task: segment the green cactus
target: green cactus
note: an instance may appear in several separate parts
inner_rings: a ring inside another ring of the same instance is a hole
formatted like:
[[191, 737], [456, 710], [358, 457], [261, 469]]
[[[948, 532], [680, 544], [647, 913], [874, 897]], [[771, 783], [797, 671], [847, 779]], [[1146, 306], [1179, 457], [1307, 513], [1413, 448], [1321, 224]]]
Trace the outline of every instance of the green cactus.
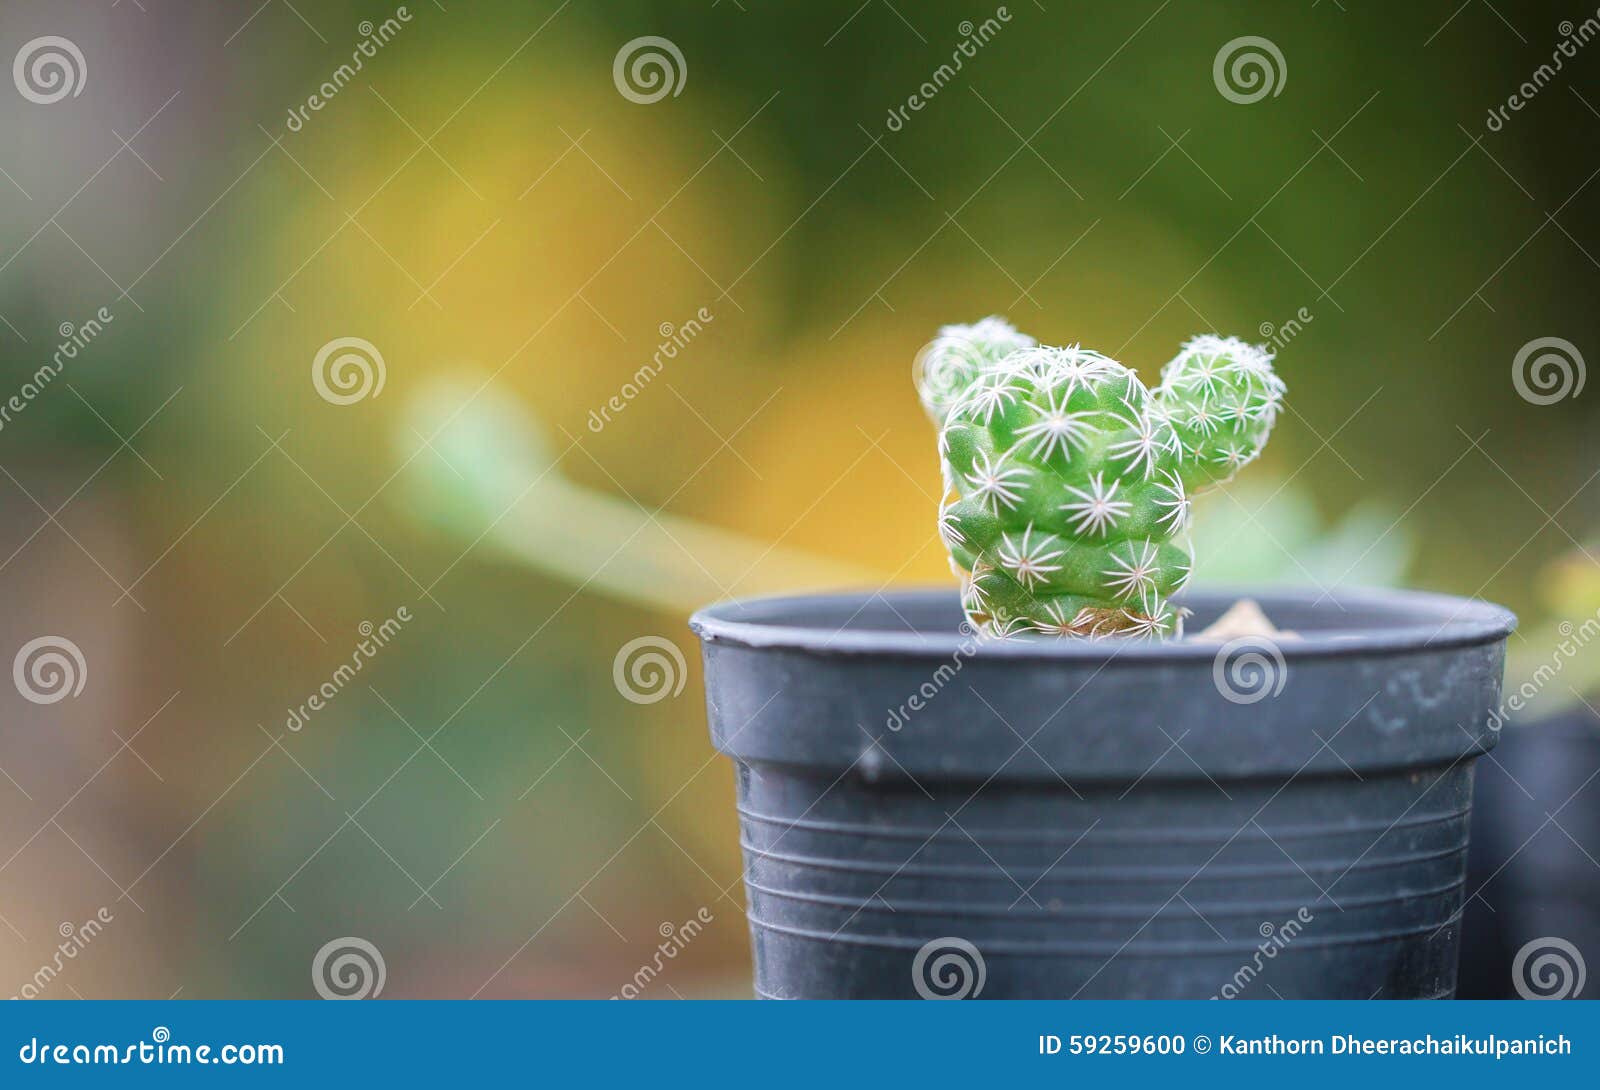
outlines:
[[1125, 366], [1090, 349], [1041, 347], [1001, 319], [991, 317], [970, 326], [946, 326], [918, 358], [918, 394], [939, 431], [939, 449], [947, 498], [940, 508], [939, 531], [963, 586], [962, 603], [970, 622], [984, 635], [1181, 636], [1182, 612], [1168, 601], [1189, 577], [1192, 557], [1186, 540], [1191, 494], [1227, 481], [1264, 447], [1286, 390], [1265, 350], [1230, 337], [1197, 336], [1162, 370], [1162, 384], [1152, 392]]

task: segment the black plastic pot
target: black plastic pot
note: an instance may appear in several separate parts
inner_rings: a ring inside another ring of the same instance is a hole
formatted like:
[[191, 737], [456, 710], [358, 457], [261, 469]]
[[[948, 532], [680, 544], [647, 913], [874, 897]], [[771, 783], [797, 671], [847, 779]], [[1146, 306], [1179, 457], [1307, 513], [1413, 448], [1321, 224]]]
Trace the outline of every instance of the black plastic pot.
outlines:
[[[735, 761], [757, 995], [774, 998], [1450, 997], [1455, 985], [1474, 760], [1495, 743], [1488, 717], [1497, 704], [1511, 613], [1486, 603], [1410, 592], [1255, 593], [1273, 621], [1302, 638], [1239, 644], [975, 640], [964, 634], [954, 592], [924, 592], [754, 600], [717, 605], [691, 619], [703, 642], [712, 742]], [[1191, 631], [1213, 619], [1237, 595], [1193, 594]]]

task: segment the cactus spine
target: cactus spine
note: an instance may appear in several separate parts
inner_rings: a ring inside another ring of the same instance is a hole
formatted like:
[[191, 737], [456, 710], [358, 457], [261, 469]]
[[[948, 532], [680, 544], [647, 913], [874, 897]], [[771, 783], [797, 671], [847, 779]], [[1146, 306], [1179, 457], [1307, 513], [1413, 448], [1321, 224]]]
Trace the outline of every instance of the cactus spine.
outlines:
[[1193, 560], [1187, 541], [1191, 495], [1228, 480], [1264, 447], [1286, 390], [1265, 350], [1233, 338], [1197, 336], [1163, 369], [1161, 384], [1152, 392], [1125, 366], [1090, 349], [1042, 347], [997, 317], [968, 326], [946, 326], [920, 356], [916, 382], [924, 406], [939, 430], [939, 449], [946, 495], [939, 514], [939, 532], [962, 584], [962, 606], [978, 631], [995, 637], [1037, 633], [1064, 636], [1132, 635], [1153, 638], [1181, 634], [1182, 614], [1168, 599], [1187, 582]]

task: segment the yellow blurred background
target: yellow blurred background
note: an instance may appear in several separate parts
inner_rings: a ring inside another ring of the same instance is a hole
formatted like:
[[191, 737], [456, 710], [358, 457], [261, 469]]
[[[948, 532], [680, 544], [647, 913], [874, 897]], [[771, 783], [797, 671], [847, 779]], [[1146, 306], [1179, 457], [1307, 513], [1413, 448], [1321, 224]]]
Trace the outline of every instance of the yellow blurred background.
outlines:
[[[311, 997], [313, 957], [331, 940], [358, 935], [383, 953], [386, 997], [745, 995], [746, 939], [729, 767], [708, 748], [687, 611], [698, 601], [793, 586], [943, 584], [934, 442], [910, 385], [912, 356], [940, 324], [1001, 312], [1046, 343], [1082, 342], [1152, 376], [1185, 337], [1207, 330], [1275, 343], [1290, 405], [1261, 463], [1199, 513], [1200, 577], [1220, 582], [1399, 583], [1502, 601], [1524, 615], [1512, 676], [1549, 658], [1553, 631], [1600, 608], [1593, 394], [1536, 404], [1516, 392], [1512, 364], [1527, 343], [1552, 336], [1596, 354], [1596, 59], [1582, 53], [1497, 129], [1485, 120], [1555, 49], [1566, 6], [1138, 3], [615, 2], [92, 4], [13, 0], [0, 13], [0, 45], [18, 58], [43, 36], [69, 39], [71, 94], [0, 92], [0, 351], [11, 410], [0, 421], [5, 653], [49, 635], [81, 650], [83, 690], [45, 703], [0, 687], [0, 993], [53, 997]], [[1269, 39], [1281, 56], [1274, 94], [1234, 102], [1213, 76], [1218, 53], [1246, 35]], [[618, 652], [651, 636], [667, 691], [632, 692]], [[1600, 684], [1594, 656], [1580, 656], [1541, 701], [1568, 704]], [[616, 65], [643, 51], [665, 59], [663, 94]], [[405, 610], [360, 668], [333, 682], [372, 630]], [[93, 319], [100, 328], [46, 381], [37, 375]], [[113, 919], [69, 957], [59, 948], [102, 910]], [[344, 364], [315, 360], [341, 337], [363, 342]], [[327, 684], [326, 707], [295, 714]]]

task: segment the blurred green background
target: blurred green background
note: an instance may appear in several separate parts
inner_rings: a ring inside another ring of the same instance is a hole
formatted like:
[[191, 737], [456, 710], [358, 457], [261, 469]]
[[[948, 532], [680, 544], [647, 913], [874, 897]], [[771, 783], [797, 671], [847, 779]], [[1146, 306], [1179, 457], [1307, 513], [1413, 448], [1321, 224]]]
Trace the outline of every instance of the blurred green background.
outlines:
[[[939, 324], [1001, 312], [1046, 342], [1090, 345], [1152, 376], [1186, 336], [1208, 330], [1276, 343], [1291, 407], [1261, 462], [1200, 512], [1201, 577], [1225, 582], [1394, 583], [1487, 597], [1522, 613], [1512, 680], [1550, 659], [1561, 630], [1600, 609], [1594, 393], [1533, 405], [1512, 384], [1519, 349], [1550, 336], [1597, 356], [1600, 45], [1586, 45], [1496, 129], [1486, 120], [1593, 10], [1564, 4], [1072, 2], [924, 2], [492, 2], [340, 3], [3, 3], [4, 56], [54, 34], [82, 52], [79, 93], [43, 104], [0, 84], [0, 397], [36, 385], [0, 422], [0, 584], [7, 655], [43, 634], [71, 639], [87, 664], [83, 692], [46, 705], [0, 690], [0, 993], [13, 994], [58, 960], [57, 939], [104, 908], [114, 920], [38, 989], [46, 997], [311, 997], [311, 960], [331, 939], [359, 935], [383, 953], [386, 996], [744, 995], [746, 944], [729, 767], [708, 748], [687, 611], [702, 599], [795, 586], [948, 583], [934, 528], [938, 461], [910, 383], [912, 357]], [[346, 405], [318, 395], [312, 361], [335, 338], [362, 338], [382, 359], [383, 387]], [[1217, 53], [1243, 35], [1267, 38], [1282, 55], [1275, 94], [1235, 103], [1213, 81]], [[636, 103], [613, 80], [618, 51], [649, 34], [677, 47], [676, 94]], [[411, 618], [298, 730], [286, 722], [402, 606]], [[629, 699], [613, 674], [623, 647], [653, 636], [668, 688]], [[919, 110], [888, 120], [988, 19], [997, 28]], [[1600, 686], [1595, 653], [1582, 650], [1538, 699], [1552, 707]], [[290, 119], [388, 19], [395, 30], [319, 108]], [[112, 319], [46, 383], [34, 376], [104, 306]]]

